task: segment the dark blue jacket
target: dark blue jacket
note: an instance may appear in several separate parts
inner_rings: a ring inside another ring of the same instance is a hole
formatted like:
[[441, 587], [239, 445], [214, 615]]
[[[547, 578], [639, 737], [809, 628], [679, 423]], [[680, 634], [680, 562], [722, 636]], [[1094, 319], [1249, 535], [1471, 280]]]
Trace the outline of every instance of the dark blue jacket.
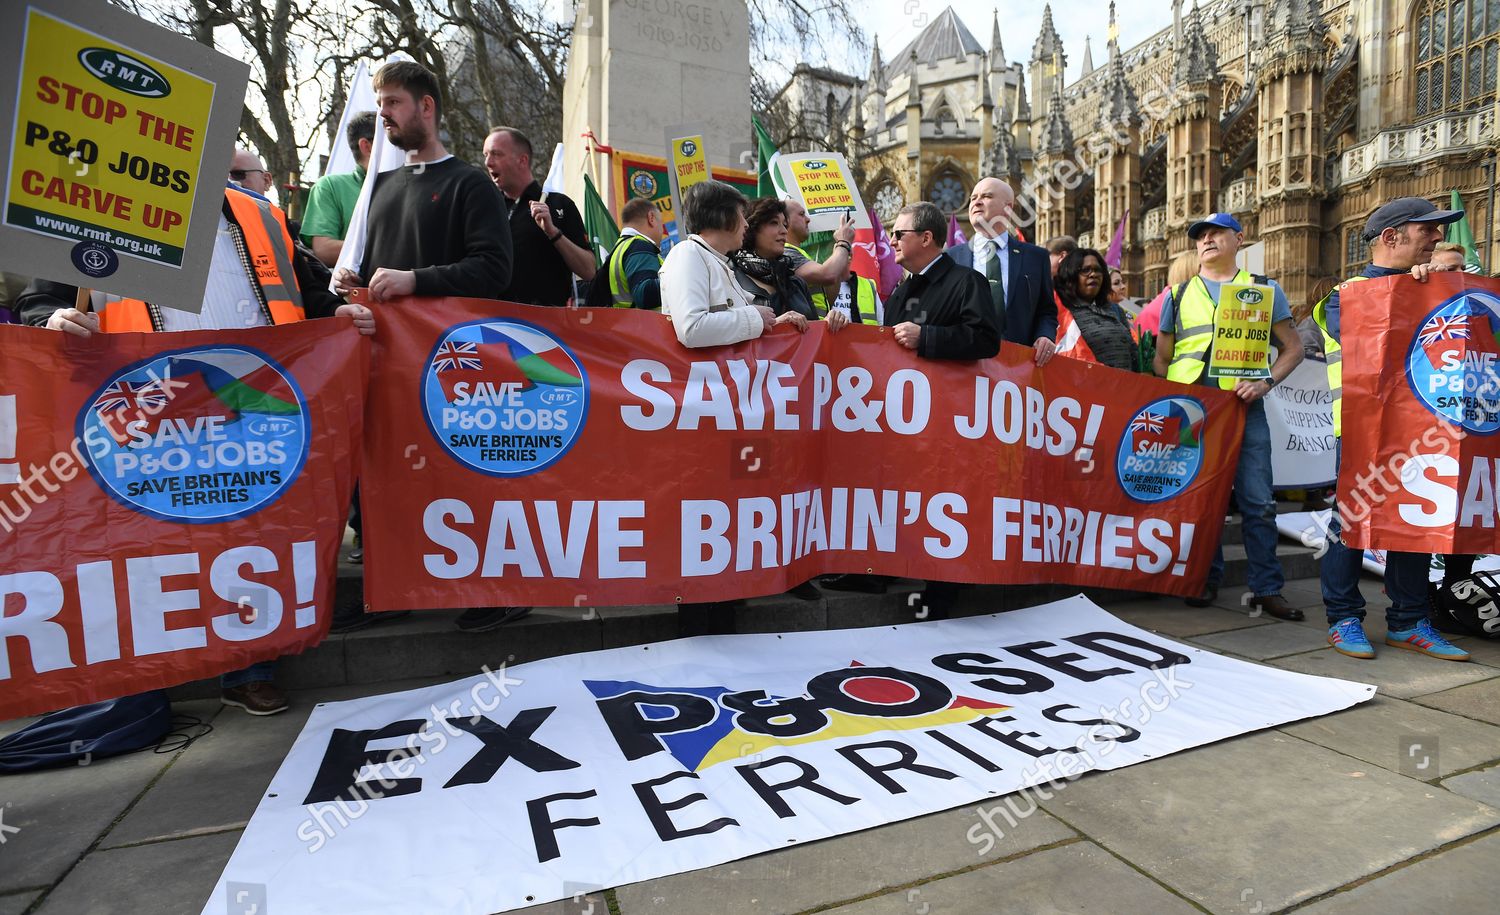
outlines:
[[[1007, 242], [1010, 261], [1003, 339], [1030, 347], [1038, 338], [1045, 337], [1055, 341], [1057, 334], [1057, 313], [1053, 290], [1049, 253], [1043, 248], [1020, 241], [1013, 236]], [[945, 252], [962, 268], [973, 270], [973, 252], [968, 244], [950, 246]]]

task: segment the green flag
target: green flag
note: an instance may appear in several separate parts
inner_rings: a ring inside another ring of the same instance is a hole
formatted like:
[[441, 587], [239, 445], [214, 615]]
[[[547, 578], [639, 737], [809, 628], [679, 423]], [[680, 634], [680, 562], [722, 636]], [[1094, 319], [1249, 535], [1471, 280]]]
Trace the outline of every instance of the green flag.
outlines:
[[[1482, 266], [1476, 250], [1471, 228], [1466, 214], [1459, 220], [1447, 226], [1445, 240], [1450, 243], [1460, 244], [1464, 247], [1466, 266], [1472, 268], [1478, 268]], [[1451, 193], [1450, 209], [1458, 211], [1464, 210], [1459, 192], [1454, 188]]]
[[758, 178], [757, 197], [778, 197], [781, 192], [781, 182], [774, 166], [774, 160], [778, 153], [776, 145], [758, 118], [752, 115], [752, 123], [757, 149], [757, 166]]
[[586, 232], [592, 243], [596, 263], [596, 267], [601, 266], [619, 237], [619, 230], [611, 214], [598, 193], [590, 176], [585, 173], [584, 217]]

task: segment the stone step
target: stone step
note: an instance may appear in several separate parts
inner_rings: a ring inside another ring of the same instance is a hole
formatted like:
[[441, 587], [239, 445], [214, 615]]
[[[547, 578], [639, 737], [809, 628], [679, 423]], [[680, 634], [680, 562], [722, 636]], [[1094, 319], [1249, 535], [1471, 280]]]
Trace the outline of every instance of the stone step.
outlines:
[[[298, 689], [399, 680], [417, 677], [471, 676], [484, 669], [579, 652], [669, 640], [678, 636], [674, 606], [537, 608], [529, 617], [486, 633], [464, 633], [455, 628], [458, 610], [422, 610], [401, 619], [344, 635], [333, 635], [303, 654], [281, 659], [277, 682], [284, 687]], [[920, 618], [922, 581], [901, 579], [890, 582], [883, 596], [824, 590], [822, 600], [805, 601], [786, 595], [750, 598], [735, 606], [735, 632], [777, 632], [853, 628], [909, 622]], [[1141, 596], [1138, 592], [1056, 585], [1052, 586], [973, 586], [960, 593], [954, 615], [1027, 607], [1081, 592], [1103, 606]], [[1282, 541], [1277, 550], [1287, 580], [1317, 577], [1317, 562], [1313, 550]], [[340, 562], [335, 601], [341, 607], [363, 606], [363, 566]], [[1248, 561], [1242, 543], [1226, 539], [1223, 594], [1243, 588], [1248, 576]], [[218, 694], [216, 681], [204, 680], [172, 689], [173, 699], [201, 698]], [[1238, 533], [1237, 519], [1225, 527], [1228, 538]]]

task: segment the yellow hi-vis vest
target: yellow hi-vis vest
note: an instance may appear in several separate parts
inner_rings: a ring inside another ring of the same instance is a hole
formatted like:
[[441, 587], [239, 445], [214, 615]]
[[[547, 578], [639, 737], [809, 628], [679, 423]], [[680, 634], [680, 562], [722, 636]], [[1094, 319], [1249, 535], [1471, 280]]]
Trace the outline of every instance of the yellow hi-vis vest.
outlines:
[[[1312, 316], [1320, 331], [1322, 337], [1327, 368], [1329, 389], [1332, 396], [1332, 419], [1336, 437], [1341, 437], [1342, 357], [1340, 342], [1332, 337], [1329, 329], [1327, 315], [1327, 303], [1332, 294], [1331, 291], [1313, 307]], [[1368, 279], [1363, 276], [1353, 276], [1337, 286], [1335, 291], [1341, 291], [1351, 283]]]
[[[612, 306], [619, 308], [633, 308], [633, 293], [629, 285], [626, 269], [626, 262], [629, 249], [632, 243], [638, 240], [650, 245], [650, 240], [642, 235], [635, 234], [625, 235], [621, 234], [609, 256], [609, 281]], [[657, 249], [656, 253], [659, 268], [664, 261]]]
[[[879, 325], [875, 308], [876, 290], [874, 281], [855, 274], [850, 274], [853, 285], [851, 292], [851, 322], [869, 325]], [[818, 318], [826, 318], [829, 309], [825, 303], [823, 307], [816, 306]]]
[[[826, 316], [828, 305], [825, 294], [821, 291], [821, 287], [813, 287], [809, 283], [811, 299], [816, 314], [820, 317]], [[799, 246], [786, 242], [786, 248], [799, 254], [807, 260], [812, 261], [812, 259], [806, 251]]]
[[[1175, 318], [1175, 345], [1167, 376], [1168, 380], [1189, 384], [1196, 384], [1204, 372], [1213, 339], [1216, 303], [1210, 295], [1200, 276], [1196, 276], [1174, 290]], [[1240, 284], [1262, 283], [1267, 281], [1242, 269], [1227, 283]], [[1227, 377], [1217, 379], [1220, 389], [1233, 390], [1240, 379]]]

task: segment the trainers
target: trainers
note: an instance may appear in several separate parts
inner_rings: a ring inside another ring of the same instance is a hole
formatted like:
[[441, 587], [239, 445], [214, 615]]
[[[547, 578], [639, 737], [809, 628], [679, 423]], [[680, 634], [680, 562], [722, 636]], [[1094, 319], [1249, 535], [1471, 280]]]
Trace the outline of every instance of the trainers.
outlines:
[[240, 708], [254, 716], [269, 716], [288, 709], [289, 703], [284, 693], [272, 683], [268, 681], [260, 681], [245, 684], [237, 687], [224, 689], [221, 694], [222, 705]]
[[1361, 620], [1350, 617], [1342, 620], [1330, 628], [1327, 639], [1328, 643], [1335, 651], [1350, 657], [1365, 659], [1375, 658], [1373, 648], [1363, 629]]
[[1413, 651], [1444, 660], [1463, 662], [1470, 661], [1470, 653], [1451, 644], [1435, 630], [1429, 620], [1423, 619], [1416, 626], [1409, 629], [1388, 631], [1384, 643], [1390, 646]]
[[457, 628], [462, 631], [476, 633], [489, 631], [529, 615], [532, 611], [532, 607], [480, 607], [465, 610], [456, 621]]

